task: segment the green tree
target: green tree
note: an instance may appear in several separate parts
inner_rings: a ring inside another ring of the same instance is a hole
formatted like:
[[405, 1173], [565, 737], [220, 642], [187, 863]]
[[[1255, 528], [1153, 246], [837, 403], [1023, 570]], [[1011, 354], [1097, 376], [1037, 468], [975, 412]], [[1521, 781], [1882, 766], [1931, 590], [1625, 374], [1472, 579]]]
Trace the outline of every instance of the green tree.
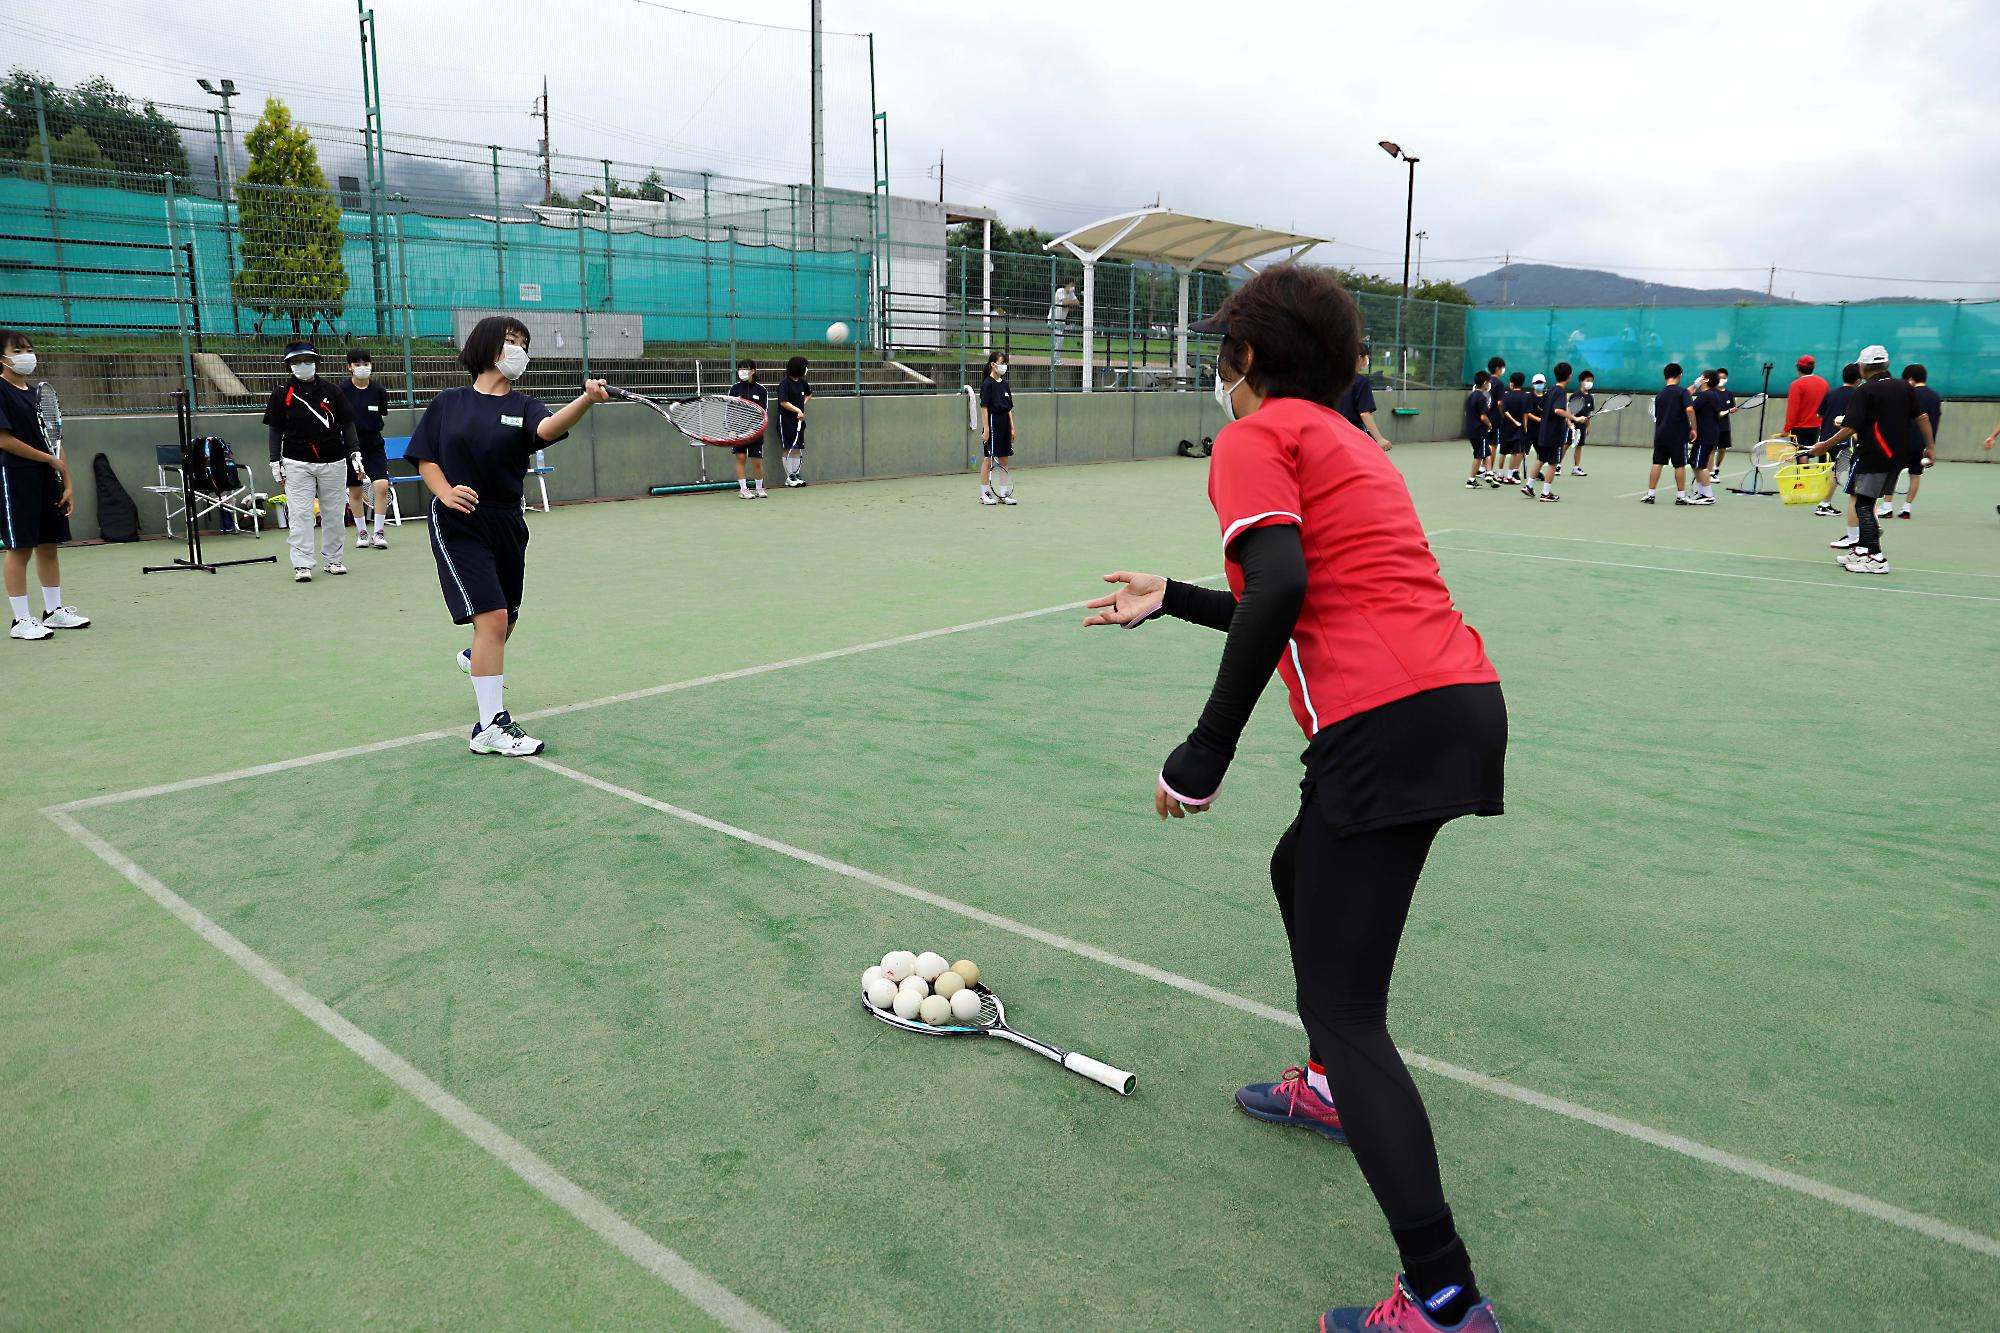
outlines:
[[[49, 147], [48, 155], [58, 184], [109, 184], [104, 176], [90, 174], [112, 172], [115, 164], [80, 125], [54, 141]], [[38, 137], [27, 146], [22, 174], [32, 180], [42, 180], [42, 142]]]
[[1412, 292], [1413, 298], [1448, 304], [1471, 306], [1476, 304], [1468, 292], [1456, 283], [1445, 279], [1421, 281]]
[[350, 282], [342, 260], [341, 209], [329, 189], [308, 132], [293, 121], [287, 107], [276, 98], [268, 98], [262, 118], [244, 139], [250, 162], [238, 185], [240, 266], [232, 282], [233, 295], [244, 306], [259, 313], [258, 330], [273, 316], [288, 317], [295, 337], [305, 320], [333, 322], [341, 311]]
[[94, 77], [66, 90], [39, 74], [15, 66], [0, 84], [0, 158], [29, 163], [40, 158], [35, 106], [38, 100], [54, 147], [79, 128], [85, 131], [109, 163], [109, 169], [151, 178], [142, 184], [153, 189], [160, 174], [188, 175], [190, 163], [178, 129], [149, 102], [136, 104], [106, 79]]

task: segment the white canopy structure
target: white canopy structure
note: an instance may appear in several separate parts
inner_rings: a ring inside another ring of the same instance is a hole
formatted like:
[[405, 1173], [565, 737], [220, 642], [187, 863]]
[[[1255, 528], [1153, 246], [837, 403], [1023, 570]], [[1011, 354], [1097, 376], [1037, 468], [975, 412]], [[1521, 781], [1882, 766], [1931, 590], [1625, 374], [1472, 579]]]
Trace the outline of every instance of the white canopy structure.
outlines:
[[1258, 257], [1282, 250], [1294, 250], [1294, 259], [1332, 238], [1194, 216], [1158, 206], [1113, 216], [1073, 230], [1045, 244], [1045, 250], [1065, 249], [1083, 263], [1082, 389], [1091, 392], [1094, 346], [1095, 264], [1104, 259], [1156, 263], [1171, 267], [1177, 275], [1176, 379], [1186, 379], [1190, 274], [1196, 271], [1227, 272]]

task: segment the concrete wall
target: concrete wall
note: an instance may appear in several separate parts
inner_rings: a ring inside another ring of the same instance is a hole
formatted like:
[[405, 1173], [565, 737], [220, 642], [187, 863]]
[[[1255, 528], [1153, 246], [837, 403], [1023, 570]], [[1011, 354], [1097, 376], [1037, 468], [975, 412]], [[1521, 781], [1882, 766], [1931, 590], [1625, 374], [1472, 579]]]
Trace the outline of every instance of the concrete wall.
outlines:
[[[977, 465], [979, 448], [963, 394], [819, 397], [812, 408], [806, 466], [809, 479], [827, 481], [960, 472]], [[1220, 424], [1219, 410], [1208, 392], [1017, 395], [1017, 457], [1024, 467], [1172, 455], [1181, 440], [1213, 436]], [[549, 449], [549, 493], [556, 502], [645, 495], [649, 487], [697, 482], [704, 452], [711, 480], [734, 476], [729, 451], [695, 449], [650, 411], [637, 406], [614, 404], [596, 408], [570, 438]], [[92, 459], [101, 452], [138, 505], [142, 533], [164, 533], [162, 498], [143, 492], [157, 477], [155, 449], [177, 443], [171, 415], [71, 418], [66, 423], [66, 448], [76, 482], [75, 536], [82, 541], [97, 537], [97, 501]], [[197, 415], [194, 431], [229, 439], [240, 462], [255, 464], [258, 490], [271, 491], [262, 424], [248, 415]], [[385, 433], [408, 435], [418, 412], [392, 408]], [[766, 448], [768, 476], [781, 476], [774, 431]], [[414, 508], [423, 498], [420, 485], [400, 487], [403, 505]]]

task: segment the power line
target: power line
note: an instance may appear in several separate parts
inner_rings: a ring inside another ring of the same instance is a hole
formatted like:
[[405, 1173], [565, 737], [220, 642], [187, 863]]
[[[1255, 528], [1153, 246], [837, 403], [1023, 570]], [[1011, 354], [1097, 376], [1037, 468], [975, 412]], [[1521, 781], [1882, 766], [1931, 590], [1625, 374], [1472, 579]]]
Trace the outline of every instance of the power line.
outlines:
[[[749, 27], [810, 35], [811, 29], [729, 17], [685, 9], [680, 7], [661, 3], [657, 0], [632, 0], [635, 4], [686, 16]], [[873, 35], [868, 33], [822, 30], [822, 35], [844, 36], [858, 38], [863, 38]]]

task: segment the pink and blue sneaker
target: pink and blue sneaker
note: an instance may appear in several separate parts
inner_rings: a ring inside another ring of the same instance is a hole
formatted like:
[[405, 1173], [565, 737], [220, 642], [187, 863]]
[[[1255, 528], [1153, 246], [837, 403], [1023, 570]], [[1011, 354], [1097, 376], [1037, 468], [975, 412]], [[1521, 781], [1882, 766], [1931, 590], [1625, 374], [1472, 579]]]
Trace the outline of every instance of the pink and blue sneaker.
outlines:
[[1310, 1086], [1307, 1069], [1294, 1067], [1285, 1070], [1280, 1082], [1246, 1085], [1237, 1091], [1235, 1098], [1240, 1108], [1254, 1117], [1267, 1122], [1309, 1128], [1339, 1143], [1348, 1142], [1337, 1108]]
[[[1391, 1297], [1371, 1307], [1357, 1306], [1330, 1310], [1324, 1313], [1319, 1324], [1320, 1333], [1362, 1333], [1366, 1330], [1380, 1330], [1384, 1333], [1501, 1333], [1501, 1327], [1490, 1301], [1483, 1298], [1472, 1305], [1458, 1322], [1447, 1324], [1439, 1323], [1416, 1297], [1402, 1274], [1398, 1274]], [[1435, 1294], [1429, 1302], [1440, 1309], [1460, 1293], [1460, 1288], [1452, 1285]]]

